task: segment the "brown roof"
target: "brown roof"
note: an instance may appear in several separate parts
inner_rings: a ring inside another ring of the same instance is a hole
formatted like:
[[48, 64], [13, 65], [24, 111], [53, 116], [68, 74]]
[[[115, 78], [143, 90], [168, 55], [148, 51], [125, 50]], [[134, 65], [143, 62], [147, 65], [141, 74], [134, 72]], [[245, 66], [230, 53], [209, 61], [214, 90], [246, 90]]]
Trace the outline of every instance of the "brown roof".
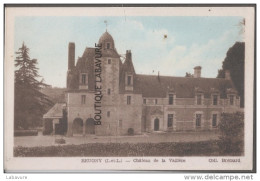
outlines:
[[63, 116], [63, 108], [67, 105], [64, 103], [57, 103], [45, 114], [44, 114], [43, 118], [62, 118]]
[[213, 87], [215, 91], [220, 93], [221, 98], [226, 97], [226, 92], [228, 88], [235, 89], [231, 80], [227, 80], [219, 78], [204, 78], [182, 77], [159, 76], [149, 75], [144, 75], [136, 74], [136, 90], [140, 90], [144, 97], [154, 97], [161, 98], [166, 97], [169, 91], [173, 91], [176, 95], [177, 98], [190, 98], [194, 97], [196, 92], [203, 92], [205, 98], [210, 97]]
[[[235, 88], [231, 80], [228, 80], [220, 78], [205, 78], [183, 77], [179, 77], [147, 75], [135, 74], [133, 63], [130, 56], [124, 63], [120, 63], [120, 93], [126, 93], [125, 88], [125, 72], [132, 72], [134, 77], [133, 93], [143, 94], [144, 97], [153, 97], [162, 98], [167, 96], [168, 92], [172, 92], [176, 93], [176, 98], [190, 98], [194, 97], [196, 93], [203, 93], [206, 98], [210, 96], [213, 92], [220, 94], [221, 98], [225, 98], [227, 92], [235, 92]], [[79, 72], [87, 72], [89, 80], [89, 90], [92, 91], [94, 90], [94, 68], [95, 52], [95, 48], [86, 48], [82, 56], [78, 60], [76, 67]], [[108, 53], [112, 53], [116, 56], [119, 56], [114, 49]], [[108, 52], [108, 50], [102, 52], [103, 55], [103, 52]]]
[[106, 42], [110, 42], [113, 43], [114, 46], [114, 41], [112, 36], [106, 31], [107, 32], [104, 32], [101, 36], [99, 40], [99, 44]]

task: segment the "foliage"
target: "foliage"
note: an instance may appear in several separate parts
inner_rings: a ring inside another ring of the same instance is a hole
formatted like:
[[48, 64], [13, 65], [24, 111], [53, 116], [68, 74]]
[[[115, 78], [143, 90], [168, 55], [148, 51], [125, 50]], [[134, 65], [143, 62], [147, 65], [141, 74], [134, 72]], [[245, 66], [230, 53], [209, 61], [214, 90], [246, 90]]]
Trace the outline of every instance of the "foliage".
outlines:
[[27, 129], [33, 127], [41, 126], [42, 122], [42, 116], [46, 111], [52, 104], [52, 103], [45, 94], [41, 93], [41, 89], [47, 86], [43, 81], [43, 79], [39, 82], [40, 75], [38, 74], [37, 61], [36, 59], [30, 59], [29, 54], [29, 48], [23, 43], [22, 47], [16, 52], [17, 56], [15, 60], [15, 68], [16, 66], [15, 75], [15, 104], [14, 119], [14, 123], [15, 129], [22, 129], [20, 128]]
[[14, 147], [14, 156], [17, 157], [71, 157], [94, 156], [111, 156], [122, 157], [145, 156], [219, 156], [217, 140], [209, 140], [211, 141], [189, 142], [173, 142], [151, 143], [91, 143], [79, 145], [48, 146], [46, 147]]
[[218, 72], [217, 78], [224, 78], [225, 76], [225, 70], [229, 70], [231, 78], [237, 90], [239, 95], [241, 98], [241, 107], [244, 107], [244, 74], [245, 54], [245, 43], [243, 42], [236, 42], [227, 52], [226, 57], [223, 62], [222, 67]]
[[44, 88], [40, 91], [44, 94], [48, 96], [50, 100], [54, 103], [64, 103], [65, 101], [65, 94], [66, 88], [59, 88], [55, 87], [51, 88], [52, 87], [47, 87], [45, 88]]
[[15, 130], [14, 132], [14, 136], [37, 136], [38, 135], [38, 131], [36, 130]]
[[193, 77], [193, 75], [191, 73], [187, 72], [186, 73], [185, 77]]
[[220, 139], [218, 144], [220, 148], [221, 153], [226, 155], [231, 155], [241, 153], [243, 153], [244, 141], [244, 113], [238, 112], [236, 113], [222, 113], [221, 118], [221, 120], [219, 124], [219, 128], [221, 133]]
[[55, 143], [60, 144], [65, 144], [66, 142], [66, 140], [62, 138], [57, 138], [56, 140], [55, 138]]

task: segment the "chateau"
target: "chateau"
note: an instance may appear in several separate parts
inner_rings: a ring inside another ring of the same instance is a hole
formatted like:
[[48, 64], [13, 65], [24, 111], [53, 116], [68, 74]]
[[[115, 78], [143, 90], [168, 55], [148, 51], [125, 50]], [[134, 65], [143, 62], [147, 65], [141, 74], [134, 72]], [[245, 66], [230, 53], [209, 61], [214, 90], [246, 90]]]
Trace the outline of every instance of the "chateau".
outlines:
[[136, 74], [132, 59], [131, 50], [127, 50], [125, 57], [122, 58], [118, 53], [112, 36], [106, 31], [100, 38], [98, 43], [95, 48], [86, 48], [82, 56], [78, 58], [75, 65], [75, 43], [69, 43], [68, 52], [68, 63], [67, 80], [66, 103], [58, 103], [44, 115], [44, 128], [46, 133], [65, 134], [68, 136], [96, 134], [94, 135], [118, 135], [141, 134], [145, 132], [154, 132], [163, 131], [167, 132], [213, 130], [216, 129], [222, 112], [235, 112], [240, 110], [240, 99], [230, 77], [230, 73], [226, 70], [225, 78], [207, 78], [201, 77], [201, 66], [195, 66], [193, 77], [180, 77], [157, 75], [148, 75]]

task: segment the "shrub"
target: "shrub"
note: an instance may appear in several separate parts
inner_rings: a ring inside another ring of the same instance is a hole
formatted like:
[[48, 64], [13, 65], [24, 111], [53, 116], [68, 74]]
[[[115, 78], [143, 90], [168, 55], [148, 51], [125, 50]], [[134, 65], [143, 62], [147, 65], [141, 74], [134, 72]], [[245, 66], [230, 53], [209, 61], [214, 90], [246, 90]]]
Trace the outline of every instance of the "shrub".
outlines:
[[219, 149], [221, 154], [228, 155], [240, 155], [243, 153], [244, 149], [243, 150], [244, 144], [244, 113], [238, 112], [236, 113], [222, 113], [221, 118], [220, 124], [219, 125], [219, 129], [221, 134], [220, 139], [218, 143]]
[[43, 135], [49, 135], [53, 132], [50, 130], [45, 130], [41, 133], [43, 133]]
[[14, 136], [37, 136], [38, 135], [38, 131], [36, 130], [15, 130], [14, 132]]
[[55, 143], [60, 144], [65, 144], [66, 142], [66, 140], [62, 138], [58, 138], [60, 139], [55, 139]]
[[129, 128], [128, 131], [128, 135], [134, 135], [134, 129], [133, 128]]

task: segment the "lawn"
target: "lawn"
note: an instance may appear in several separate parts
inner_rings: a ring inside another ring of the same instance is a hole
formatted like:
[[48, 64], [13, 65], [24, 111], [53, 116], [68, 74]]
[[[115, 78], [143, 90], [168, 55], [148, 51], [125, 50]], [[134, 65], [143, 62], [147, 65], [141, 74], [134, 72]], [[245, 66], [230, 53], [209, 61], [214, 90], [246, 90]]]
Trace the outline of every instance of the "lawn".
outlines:
[[14, 156], [17, 157], [93, 157], [99, 157], [113, 156], [117, 157], [146, 156], [211, 156], [218, 156], [218, 150], [217, 141], [199, 141], [201, 142], [196, 142], [174, 143], [170, 142], [156, 143], [92, 143], [77, 145], [50, 146], [44, 147], [40, 146], [36, 147], [21, 147], [21, 146], [14, 148]]
[[[219, 144], [218, 134], [209, 132], [200, 133], [184, 133], [180, 134], [176, 133], [154, 134], [143, 135], [114, 137], [110, 136], [102, 137], [103, 136], [69, 137], [64, 137], [66, 144], [55, 144], [54, 141], [59, 137], [53, 136], [33, 136], [15, 137], [14, 156], [17, 157], [107, 157], [124, 157], [147, 156], [221, 156], [225, 155], [221, 151]], [[242, 152], [229, 154], [229, 156], [237, 156], [242, 155]]]

